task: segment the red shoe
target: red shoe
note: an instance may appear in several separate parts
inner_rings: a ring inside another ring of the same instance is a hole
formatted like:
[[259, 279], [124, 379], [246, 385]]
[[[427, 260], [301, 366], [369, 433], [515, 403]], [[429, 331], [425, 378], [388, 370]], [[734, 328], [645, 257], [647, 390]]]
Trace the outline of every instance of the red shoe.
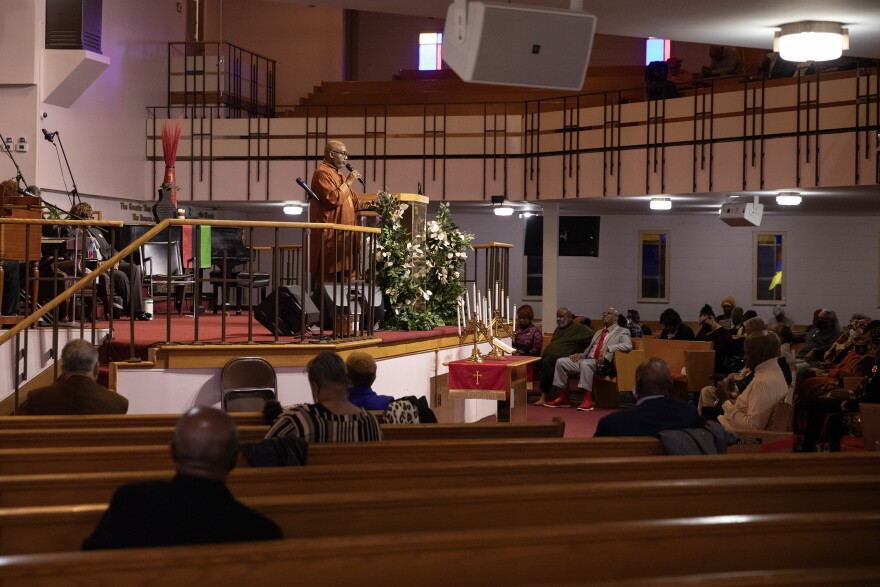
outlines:
[[580, 411], [591, 411], [594, 409], [593, 406], [593, 402], [589, 399], [585, 399], [576, 409]]
[[545, 402], [543, 405], [546, 407], [554, 408], [563, 407], [567, 408], [571, 406], [569, 399], [565, 395], [561, 395], [554, 400], [549, 402]]

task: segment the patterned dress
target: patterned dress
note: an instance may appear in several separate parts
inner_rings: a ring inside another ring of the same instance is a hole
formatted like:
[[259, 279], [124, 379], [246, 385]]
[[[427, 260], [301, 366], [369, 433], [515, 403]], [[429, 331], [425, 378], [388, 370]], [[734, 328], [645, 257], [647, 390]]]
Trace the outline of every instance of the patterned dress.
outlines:
[[377, 419], [369, 412], [362, 409], [357, 413], [349, 415], [336, 415], [321, 404], [304, 404], [286, 408], [273, 424], [265, 438], [291, 436], [295, 436], [310, 442], [353, 442], [376, 441], [383, 439]]

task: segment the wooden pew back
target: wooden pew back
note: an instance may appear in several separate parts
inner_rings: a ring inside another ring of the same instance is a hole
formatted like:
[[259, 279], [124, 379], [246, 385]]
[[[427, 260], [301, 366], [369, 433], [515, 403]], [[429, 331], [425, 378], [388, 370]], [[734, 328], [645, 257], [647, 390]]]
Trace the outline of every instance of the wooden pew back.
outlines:
[[665, 360], [668, 364], [672, 375], [675, 376], [681, 373], [682, 368], [686, 367], [685, 358], [685, 351], [708, 351], [712, 350], [712, 343], [703, 341], [684, 341], [650, 338], [646, 338], [644, 342], [643, 348], [648, 358], [655, 357]]
[[[375, 464], [392, 463], [437, 462], [472, 460], [520, 460], [562, 456], [583, 458], [662, 455], [665, 451], [657, 438], [645, 438], [513, 439], [433, 440], [364, 443], [338, 443], [314, 444], [309, 447], [308, 462], [310, 467], [334, 464], [369, 463]], [[0, 475], [160, 470], [174, 469], [168, 445], [150, 446], [131, 446], [50, 448], [0, 449]]]
[[[0, 449], [43, 447], [66, 447], [144, 445], [154, 445], [170, 443], [173, 435], [173, 425], [152, 427], [142, 426], [111, 428], [30, 428], [15, 430], [0, 430]], [[508, 438], [561, 438], [564, 434], [565, 421], [559, 417], [550, 422], [514, 423], [432, 424], [407, 425], [403, 424], [380, 424], [385, 441], [429, 439]], [[269, 429], [267, 425], [238, 426], [241, 442], [254, 442], [263, 439]]]
[[[381, 468], [371, 464], [358, 464], [273, 468], [245, 468], [234, 470], [229, 479], [229, 488], [239, 499], [254, 496], [340, 492], [380, 492], [399, 488], [416, 489], [482, 487], [507, 487], [521, 485], [538, 485], [551, 480], [556, 483], [619, 482], [749, 477], [804, 477], [815, 476], [880, 475], [880, 453], [847, 453], [842, 455], [778, 453], [770, 455], [751, 454], [692, 457], [557, 458], [525, 460], [401, 463], [384, 464]], [[115, 489], [126, 483], [170, 479], [171, 471], [133, 471], [125, 472], [0, 476], [0, 507], [21, 507], [91, 503], [108, 503]]]
[[[725, 517], [696, 520], [683, 518], [649, 521], [476, 530], [465, 533], [432, 531], [393, 535], [290, 538], [282, 541], [126, 550], [124, 557], [115, 551], [5, 557], [0, 568], [0, 585], [9, 586], [40, 584], [47, 587], [90, 584], [138, 586], [197, 584], [224, 586], [289, 584], [296, 578], [316, 587], [354, 584], [368, 586], [419, 584], [476, 587], [487, 585], [571, 585], [595, 582], [629, 581], [640, 584], [653, 577], [679, 576], [684, 568], [693, 575], [714, 574], [725, 577], [757, 570], [802, 576], [812, 570], [840, 569], [842, 577], [876, 577], [875, 541], [880, 525], [880, 512], [783, 514], [754, 516], [735, 524]], [[736, 556], [718, 556], [719, 545], [736, 545]], [[735, 579], [719, 584], [738, 585]], [[553, 564], [536, 564], [545, 559]]]
[[[812, 513], [820, 503], [823, 511], [870, 511], [875, 505], [880, 483], [879, 476], [858, 476], [833, 478], [821, 476], [790, 478], [748, 478], [563, 484], [551, 483], [526, 486], [453, 488], [249, 497], [241, 501], [275, 521], [288, 536], [346, 536], [416, 532], [424, 528], [441, 531], [471, 532], [475, 529], [533, 527], [560, 524], [580, 524], [720, 515], [740, 516], [779, 513]], [[81, 504], [73, 505], [0, 509], [0, 552], [8, 555], [77, 550], [107, 507], [103, 504]], [[578, 507], [586, 503], [596, 507]]]

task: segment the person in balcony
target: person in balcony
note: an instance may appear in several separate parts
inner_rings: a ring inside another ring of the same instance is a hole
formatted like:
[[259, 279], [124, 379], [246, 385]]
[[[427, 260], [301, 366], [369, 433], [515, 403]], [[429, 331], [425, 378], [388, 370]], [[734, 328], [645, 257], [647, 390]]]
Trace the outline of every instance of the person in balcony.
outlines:
[[717, 77], [738, 74], [744, 71], [742, 62], [740, 57], [736, 50], [732, 47], [717, 45], [712, 45], [709, 49], [710, 64], [702, 67], [702, 73], [703, 77]]

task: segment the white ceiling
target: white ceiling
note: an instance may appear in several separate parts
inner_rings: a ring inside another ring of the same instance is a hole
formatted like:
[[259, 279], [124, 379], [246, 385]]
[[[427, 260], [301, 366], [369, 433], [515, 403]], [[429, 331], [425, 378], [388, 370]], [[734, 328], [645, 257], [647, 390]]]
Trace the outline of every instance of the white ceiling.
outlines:
[[[880, 58], [880, 0], [664, 0], [583, 0], [584, 11], [597, 16], [597, 33], [633, 37], [660, 37], [672, 40], [771, 49], [774, 28], [787, 23], [808, 20], [840, 22], [850, 29], [850, 55]], [[400, 14], [444, 19], [451, 0], [276, 0], [299, 4], [332, 6], [363, 11]], [[516, 0], [515, 4], [569, 8], [569, 0]]]

